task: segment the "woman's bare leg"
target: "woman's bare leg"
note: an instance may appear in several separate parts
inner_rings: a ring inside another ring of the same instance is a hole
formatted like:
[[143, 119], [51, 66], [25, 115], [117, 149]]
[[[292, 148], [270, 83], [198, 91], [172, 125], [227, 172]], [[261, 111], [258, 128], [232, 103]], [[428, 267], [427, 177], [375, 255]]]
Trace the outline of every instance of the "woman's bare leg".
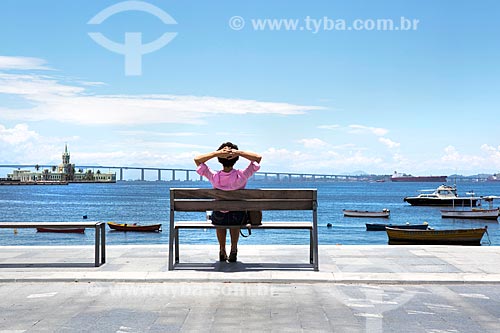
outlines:
[[238, 228], [232, 228], [230, 229], [231, 243], [231, 252], [236, 253], [237, 251], [237, 247], [240, 234], [240, 229]]
[[217, 238], [219, 243], [220, 249], [221, 254], [226, 255], [226, 229], [222, 228], [217, 228], [216, 231]]

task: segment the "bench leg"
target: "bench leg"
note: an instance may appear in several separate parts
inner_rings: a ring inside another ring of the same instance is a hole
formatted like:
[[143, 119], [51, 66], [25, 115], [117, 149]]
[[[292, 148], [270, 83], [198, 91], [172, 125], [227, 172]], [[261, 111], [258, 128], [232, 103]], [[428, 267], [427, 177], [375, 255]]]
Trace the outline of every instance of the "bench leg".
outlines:
[[101, 229], [99, 224], [96, 224], [95, 229], [95, 267], [99, 267], [100, 265], [99, 258], [100, 260], [100, 231]]
[[313, 231], [314, 230], [310, 229], [310, 264], [314, 264], [314, 249], [313, 242], [314, 244], [313, 235]]
[[318, 244], [318, 240], [317, 229], [316, 228], [312, 231], [312, 236], [313, 242], [311, 242], [312, 246], [312, 262], [314, 270], [315, 271], [319, 271], [319, 257]]
[[106, 238], [106, 234], [105, 229], [106, 231], [106, 225], [105, 223], [101, 223], [100, 225], [101, 233], [101, 264], [104, 264], [106, 261], [106, 253], [105, 248]]
[[314, 194], [313, 215], [313, 224], [312, 237], [313, 243], [312, 241], [313, 251], [313, 263], [314, 271], [319, 271], [319, 260], [318, 239], [318, 231], [317, 214], [317, 210], [316, 191]]
[[174, 239], [173, 230], [172, 227], [170, 232], [169, 239], [169, 251], [168, 267], [168, 271], [173, 270], [174, 262], [173, 264], [174, 256], [174, 252], [173, 254], [174, 248], [174, 243], [173, 245]]
[[314, 245], [314, 251], [313, 255], [314, 261], [314, 269], [315, 271], [319, 271], [319, 256], [318, 241], [317, 234], [315, 238], [316, 240], [316, 241]]
[[174, 232], [175, 238], [175, 263], [179, 263], [179, 229], [177, 228], [176, 227]]

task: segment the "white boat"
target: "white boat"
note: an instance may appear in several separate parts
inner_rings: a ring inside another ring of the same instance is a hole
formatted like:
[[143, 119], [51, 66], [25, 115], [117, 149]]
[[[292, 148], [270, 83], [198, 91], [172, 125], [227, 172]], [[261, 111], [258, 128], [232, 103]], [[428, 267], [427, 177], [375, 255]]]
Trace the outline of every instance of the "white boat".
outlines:
[[500, 198], [496, 196], [488, 196], [486, 197], [481, 197], [481, 199], [489, 203], [489, 208], [474, 208], [472, 207], [468, 208], [445, 210], [441, 210], [441, 214], [442, 218], [450, 218], [473, 219], [480, 219], [497, 220], [500, 214], [500, 207], [494, 208], [492, 206], [493, 200]]
[[462, 197], [458, 196], [456, 187], [447, 185], [440, 185], [437, 189], [433, 190], [421, 190], [421, 192], [425, 192], [432, 191], [432, 193], [422, 193], [417, 196], [411, 197], [405, 197], [404, 201], [412, 205], [417, 206], [452, 206], [459, 205], [476, 206], [477, 201], [481, 199], [473, 194], [473, 193], [469, 196]]
[[343, 212], [345, 217], [359, 217], [380, 218], [388, 218], [390, 214], [390, 210], [388, 209], [384, 209], [381, 211], [372, 211], [352, 210], [348, 210], [344, 209]]
[[497, 220], [499, 216], [499, 208], [494, 209], [484, 209], [462, 210], [441, 210], [442, 218], [452, 218], [473, 219], [486, 219]]

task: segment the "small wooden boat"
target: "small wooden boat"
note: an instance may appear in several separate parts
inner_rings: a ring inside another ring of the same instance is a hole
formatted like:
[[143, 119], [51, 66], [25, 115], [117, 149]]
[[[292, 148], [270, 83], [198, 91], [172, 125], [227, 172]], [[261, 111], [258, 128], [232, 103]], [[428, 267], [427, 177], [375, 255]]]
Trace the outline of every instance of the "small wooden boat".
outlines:
[[85, 228], [37, 228], [37, 232], [41, 232], [60, 233], [83, 233], [85, 232]]
[[387, 227], [401, 229], [409, 229], [426, 230], [429, 228], [428, 223], [424, 222], [426, 223], [420, 224], [408, 224], [396, 225], [392, 224], [376, 223], [366, 223], [366, 230], [369, 231], [385, 231]]
[[345, 217], [358, 217], [379, 218], [388, 218], [390, 214], [390, 210], [388, 209], [384, 209], [381, 211], [372, 211], [352, 210], [348, 210], [344, 209], [343, 212]]
[[450, 218], [471, 219], [480, 219], [497, 220], [500, 212], [499, 208], [493, 209], [481, 209], [476, 208], [469, 210], [441, 210], [441, 214], [442, 218]]
[[442, 218], [448, 218], [471, 219], [478, 219], [497, 220], [500, 214], [500, 208], [493, 208], [493, 199], [499, 199], [500, 197], [494, 196], [486, 196], [480, 198], [481, 202], [477, 205], [482, 206], [481, 201], [483, 200], [489, 203], [489, 208], [474, 208], [474, 207], [458, 209], [454, 207], [449, 210], [441, 210]]
[[108, 225], [111, 229], [119, 231], [125, 231], [146, 232], [157, 232], [161, 231], [161, 224], [145, 225], [139, 225], [136, 223], [131, 224], [123, 223], [123, 224], [112, 222], [107, 222]]
[[484, 228], [462, 229], [434, 230], [399, 229], [387, 227], [386, 230], [390, 245], [426, 244], [439, 245], [481, 245], [481, 240], [487, 229], [486, 225]]

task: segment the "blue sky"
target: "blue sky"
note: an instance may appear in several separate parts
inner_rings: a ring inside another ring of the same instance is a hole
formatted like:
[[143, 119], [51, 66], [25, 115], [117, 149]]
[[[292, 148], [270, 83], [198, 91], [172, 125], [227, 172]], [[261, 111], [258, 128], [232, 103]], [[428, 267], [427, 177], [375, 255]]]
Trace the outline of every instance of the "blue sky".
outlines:
[[[159, 167], [193, 167], [192, 158], [197, 154], [215, 149], [223, 141], [233, 141], [242, 148], [263, 154], [262, 170], [337, 174], [362, 170], [369, 173], [389, 174], [396, 170], [417, 175], [494, 173], [500, 172], [499, 95], [500, 23], [497, 18], [500, 6], [496, 1], [367, 1], [142, 1], [169, 14], [178, 24], [164, 24], [161, 19], [143, 11], [124, 11], [111, 16], [99, 25], [87, 24], [99, 12], [123, 1], [57, 0], [3, 0], [0, 6], [0, 163], [59, 163], [64, 144], [68, 144], [75, 164], [132, 165]], [[124, 56], [102, 47], [89, 37], [89, 32], [99, 32], [112, 41], [123, 45], [126, 32], [141, 32], [143, 44], [152, 42], [166, 32], [178, 33], [172, 41], [159, 50], [142, 56], [141, 75], [126, 75]], [[390, 18], [398, 27], [402, 18], [419, 21], [413, 30], [328, 30], [328, 22], [344, 23], [351, 28], [356, 20], [364, 24]], [[253, 24], [266, 19], [297, 20], [296, 30], [257, 29]], [[246, 22], [240, 30], [232, 29], [229, 22], [236, 15]], [[305, 21], [317, 23], [315, 32]]]

